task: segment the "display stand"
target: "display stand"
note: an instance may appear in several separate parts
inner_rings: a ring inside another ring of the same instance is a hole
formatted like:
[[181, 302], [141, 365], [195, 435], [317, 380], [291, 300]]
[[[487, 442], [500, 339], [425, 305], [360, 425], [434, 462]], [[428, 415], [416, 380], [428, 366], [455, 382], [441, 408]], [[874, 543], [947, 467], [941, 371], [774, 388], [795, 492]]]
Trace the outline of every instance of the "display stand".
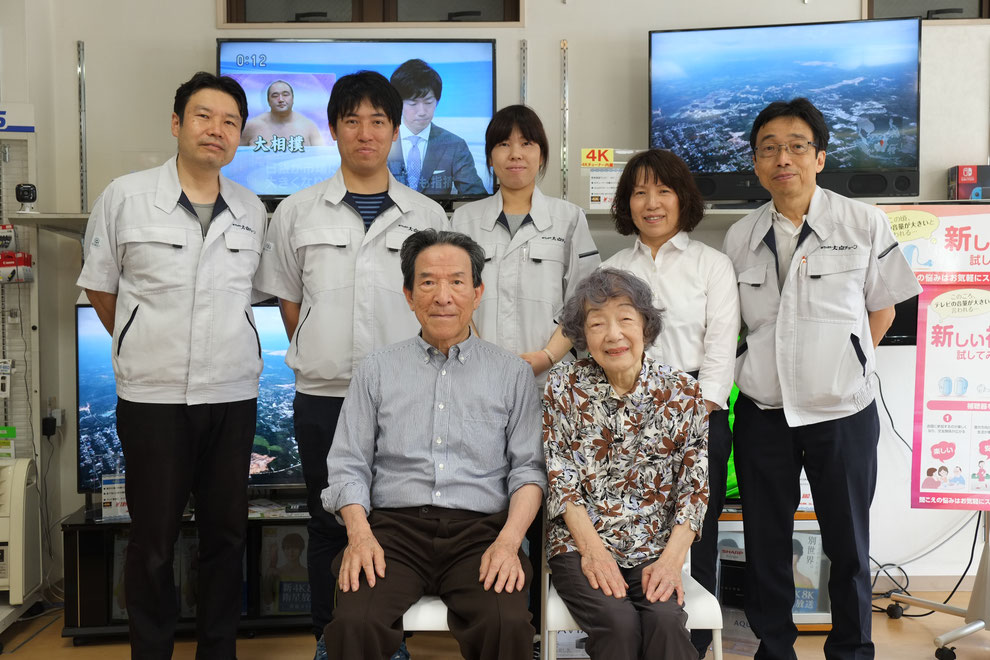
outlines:
[[[93, 638], [126, 636], [129, 630], [127, 621], [113, 615], [115, 533], [128, 527], [129, 520], [95, 520], [81, 508], [62, 523], [65, 585], [65, 619], [62, 636], [72, 638], [74, 646]], [[298, 517], [281, 518], [248, 518], [246, 543], [246, 612], [241, 615], [238, 632], [250, 636], [261, 630], [306, 630], [312, 627], [311, 615], [263, 615], [260, 604], [261, 576], [260, 563], [263, 527], [305, 524], [307, 519]], [[195, 632], [196, 619], [180, 615], [176, 627], [177, 633]], [[194, 529], [196, 524], [190, 520], [183, 520], [181, 529]]]
[[[936, 660], [955, 660], [954, 647], [947, 646], [957, 640], [983, 630], [990, 630], [990, 526], [987, 515], [984, 515], [984, 546], [969, 604], [966, 609], [902, 594], [893, 594], [890, 599], [897, 603], [903, 603], [922, 607], [963, 618], [967, 624], [956, 629], [934, 638]], [[889, 609], [888, 615], [895, 616]]]

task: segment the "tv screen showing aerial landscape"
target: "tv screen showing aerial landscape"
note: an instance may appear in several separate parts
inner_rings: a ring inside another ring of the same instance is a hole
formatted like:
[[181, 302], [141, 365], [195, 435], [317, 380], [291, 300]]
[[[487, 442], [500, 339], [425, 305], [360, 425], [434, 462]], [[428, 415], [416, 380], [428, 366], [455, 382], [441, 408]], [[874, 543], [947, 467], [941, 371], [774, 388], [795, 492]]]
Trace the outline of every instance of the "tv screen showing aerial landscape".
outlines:
[[753, 171], [749, 134], [758, 112], [771, 102], [805, 96], [821, 110], [831, 131], [824, 171], [864, 171], [917, 169], [919, 149], [919, 65], [920, 23], [918, 19], [885, 20], [678, 31], [650, 32], [650, 145], [676, 152], [696, 174]]
[[[111, 356], [112, 339], [90, 305], [76, 305], [77, 344], [78, 456], [78, 492], [99, 492], [103, 473], [125, 472], [125, 463], [115, 424], [115, 411], [117, 399]], [[285, 363], [285, 355], [289, 345], [278, 307], [258, 305], [252, 309], [262, 349], [264, 368], [260, 378], [257, 424], [251, 458], [249, 484], [256, 487], [301, 485], [304, 481], [293, 426], [294, 373]]]

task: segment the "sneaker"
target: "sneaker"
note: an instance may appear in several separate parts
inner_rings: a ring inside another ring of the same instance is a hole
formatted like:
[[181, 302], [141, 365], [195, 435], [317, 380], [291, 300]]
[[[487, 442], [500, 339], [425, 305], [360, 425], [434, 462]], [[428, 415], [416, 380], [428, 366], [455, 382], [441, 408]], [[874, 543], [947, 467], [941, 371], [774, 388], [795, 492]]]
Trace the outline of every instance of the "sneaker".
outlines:
[[398, 650], [391, 656], [390, 660], [410, 660], [411, 657], [407, 649], [404, 639]]
[[325, 639], [322, 635], [317, 642], [316, 647], [316, 651], [314, 656], [314, 660], [328, 660], [328, 656], [325, 643]]

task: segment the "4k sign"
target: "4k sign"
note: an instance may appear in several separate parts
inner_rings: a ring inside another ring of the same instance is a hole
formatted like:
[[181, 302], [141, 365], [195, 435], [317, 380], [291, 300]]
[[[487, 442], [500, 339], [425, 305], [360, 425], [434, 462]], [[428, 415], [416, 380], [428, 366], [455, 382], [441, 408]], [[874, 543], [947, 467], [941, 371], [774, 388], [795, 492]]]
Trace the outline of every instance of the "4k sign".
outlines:
[[581, 167], [606, 168], [610, 168], [614, 166], [614, 149], [593, 149], [581, 149]]

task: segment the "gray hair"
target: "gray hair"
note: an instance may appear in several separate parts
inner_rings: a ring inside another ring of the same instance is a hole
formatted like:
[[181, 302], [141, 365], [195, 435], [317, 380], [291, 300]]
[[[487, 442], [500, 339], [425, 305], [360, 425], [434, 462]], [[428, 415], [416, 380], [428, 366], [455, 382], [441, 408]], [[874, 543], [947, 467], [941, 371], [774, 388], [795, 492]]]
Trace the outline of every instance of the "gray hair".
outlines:
[[612, 299], [626, 296], [642, 317], [644, 322], [643, 334], [644, 348], [652, 345], [662, 329], [662, 311], [653, 305], [653, 294], [648, 284], [640, 278], [626, 271], [612, 268], [600, 268], [589, 275], [579, 283], [574, 293], [564, 306], [561, 320], [562, 332], [572, 343], [577, 350], [582, 351], [587, 349], [585, 325], [588, 309], [600, 307]]
[[450, 231], [439, 231], [431, 228], [418, 231], [405, 239], [400, 250], [400, 266], [403, 279], [403, 287], [407, 290], [412, 290], [415, 277], [415, 262], [420, 253], [430, 247], [437, 245], [448, 245], [461, 248], [468, 254], [471, 263], [473, 288], [477, 288], [483, 283], [481, 274], [485, 260], [485, 253], [483, 248], [470, 237], [462, 233]]

